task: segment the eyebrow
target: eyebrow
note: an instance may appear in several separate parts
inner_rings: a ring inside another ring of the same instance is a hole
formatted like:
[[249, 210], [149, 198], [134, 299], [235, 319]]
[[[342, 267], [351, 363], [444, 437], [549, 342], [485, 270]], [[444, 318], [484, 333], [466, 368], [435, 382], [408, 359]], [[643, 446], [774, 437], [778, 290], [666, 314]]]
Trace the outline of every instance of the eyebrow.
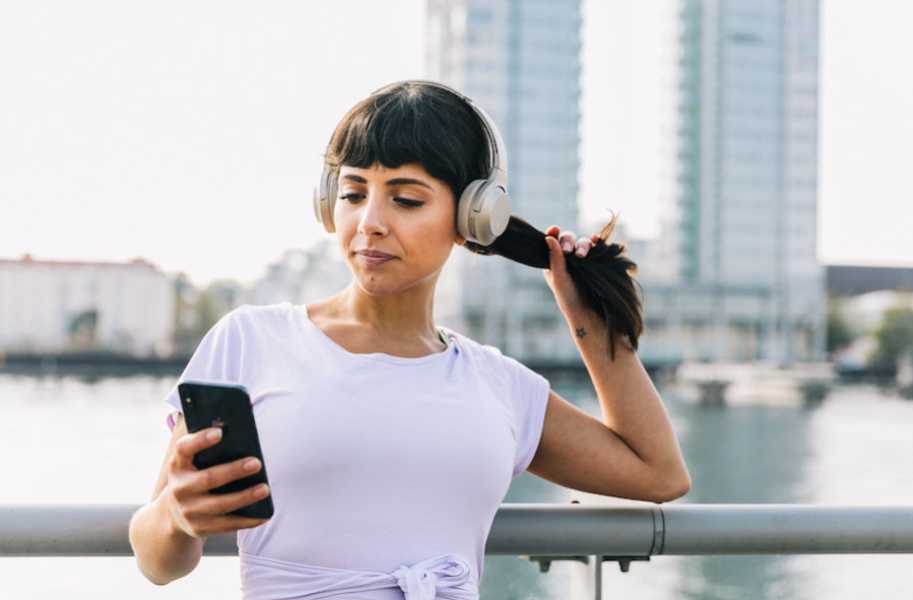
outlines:
[[[394, 178], [386, 181], [386, 185], [396, 185], [417, 184], [433, 190], [432, 187], [423, 181], [415, 178], [399, 177], [401, 178]], [[352, 174], [348, 174], [341, 177], [344, 179], [349, 180], [359, 183], [367, 183], [366, 179], [360, 176]]]

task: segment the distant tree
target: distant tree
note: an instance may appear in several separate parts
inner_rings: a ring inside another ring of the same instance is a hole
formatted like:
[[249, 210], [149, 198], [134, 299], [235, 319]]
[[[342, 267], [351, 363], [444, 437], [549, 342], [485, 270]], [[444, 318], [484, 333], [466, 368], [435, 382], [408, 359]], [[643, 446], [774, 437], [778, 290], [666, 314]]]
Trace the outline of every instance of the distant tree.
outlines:
[[205, 335], [221, 317], [234, 308], [243, 289], [242, 285], [233, 280], [220, 280], [211, 283], [203, 289], [195, 287], [184, 273], [180, 273], [175, 279], [174, 291], [176, 308], [174, 326], [175, 354], [188, 355], [193, 353]]
[[183, 300], [179, 301], [175, 323], [175, 354], [186, 357], [192, 354], [196, 349], [204, 336], [221, 315], [217, 309], [217, 303], [204, 291], [195, 294], [191, 301]]
[[196, 323], [197, 319], [195, 304], [198, 293], [186, 273], [179, 273], [174, 279], [174, 295], [175, 309], [173, 326], [174, 336], [174, 351], [176, 355], [186, 356], [193, 352], [200, 339], [197, 335]]
[[845, 347], [854, 340], [855, 336], [843, 312], [841, 301], [837, 298], [829, 298], [827, 305], [828, 307], [826, 331], [826, 347], [828, 354]]
[[222, 304], [210, 289], [206, 289], [198, 295], [194, 306], [196, 317], [194, 330], [197, 340], [201, 340], [209, 330], [219, 319], [223, 314]]
[[891, 308], [885, 311], [881, 322], [875, 333], [875, 337], [877, 344], [876, 349], [870, 358], [870, 365], [878, 369], [893, 373], [896, 368], [898, 359], [907, 352], [913, 351], [913, 309], [904, 306]]

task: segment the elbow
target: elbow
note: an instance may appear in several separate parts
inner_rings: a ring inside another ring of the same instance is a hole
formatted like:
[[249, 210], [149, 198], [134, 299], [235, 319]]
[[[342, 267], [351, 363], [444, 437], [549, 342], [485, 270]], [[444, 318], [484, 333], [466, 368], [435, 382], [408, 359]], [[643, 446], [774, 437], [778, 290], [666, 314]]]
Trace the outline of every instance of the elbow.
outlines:
[[145, 556], [144, 547], [142, 543], [142, 534], [138, 531], [137, 520], [138, 510], [131, 518], [128, 529], [128, 538], [138, 570], [150, 582], [158, 586], [166, 585], [168, 582], [149, 570]]
[[682, 476], [675, 478], [668, 478], [666, 481], [666, 486], [661, 489], [651, 500], [656, 503], [662, 503], [669, 502], [684, 496], [691, 490], [691, 477], [686, 471]]
[[158, 575], [151, 573], [145, 570], [141, 562], [137, 561], [138, 569], [140, 572], [148, 581], [157, 586], [164, 586], [170, 583], [173, 580], [159, 577]]
[[136, 562], [137, 568], [146, 580], [157, 586], [166, 586], [177, 578], [163, 573], [156, 571], [152, 563], [149, 559], [143, 558], [134, 550], [134, 554]]
[[[198, 562], [202, 553], [200, 547], [198, 552], [189, 552], [190, 559], [186, 559], [187, 551], [183, 548], [170, 545], [166, 537], [161, 535], [159, 525], [155, 520], [155, 514], [150, 514], [152, 502], [141, 507], [131, 517], [128, 528], [128, 539], [139, 571], [148, 581], [157, 586], [164, 586], [192, 571]], [[184, 556], [186, 560], [195, 559], [189, 564], [175, 564], [173, 557]]]

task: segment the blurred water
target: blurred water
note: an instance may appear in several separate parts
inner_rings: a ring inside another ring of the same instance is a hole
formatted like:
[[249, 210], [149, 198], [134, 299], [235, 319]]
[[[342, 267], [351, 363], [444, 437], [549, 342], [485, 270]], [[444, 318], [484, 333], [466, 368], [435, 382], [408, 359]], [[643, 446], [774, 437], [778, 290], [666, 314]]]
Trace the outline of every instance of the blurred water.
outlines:
[[[661, 389], [693, 478], [692, 491], [678, 503], [736, 503], [913, 504], [913, 404], [866, 386], [840, 387], [817, 409], [757, 406], [704, 409]], [[0, 491], [0, 503], [39, 502], [105, 503], [137, 503], [149, 500], [169, 435], [163, 422], [162, 400], [176, 377], [142, 376], [87, 380], [74, 377], [32, 377], [0, 375], [0, 437], [3, 441], [6, 477]], [[633, 599], [802, 599], [913, 598], [913, 583], [909, 582], [910, 555], [822, 555], [810, 556], [653, 557], [649, 562], [634, 562], [626, 575], [612, 562], [604, 570], [605, 596]], [[154, 586], [139, 573], [133, 558], [0, 558], [0, 598], [47, 600], [63, 597], [107, 599], [238, 598], [240, 582], [238, 557], [205, 557], [192, 574], [165, 587]], [[567, 566], [557, 561], [546, 574], [540, 574], [536, 564], [510, 556], [487, 556], [482, 587], [483, 599], [566, 598]], [[505, 502], [568, 502], [569, 492], [527, 473], [514, 481]], [[557, 391], [591, 414], [600, 415], [590, 387], [554, 383]]]

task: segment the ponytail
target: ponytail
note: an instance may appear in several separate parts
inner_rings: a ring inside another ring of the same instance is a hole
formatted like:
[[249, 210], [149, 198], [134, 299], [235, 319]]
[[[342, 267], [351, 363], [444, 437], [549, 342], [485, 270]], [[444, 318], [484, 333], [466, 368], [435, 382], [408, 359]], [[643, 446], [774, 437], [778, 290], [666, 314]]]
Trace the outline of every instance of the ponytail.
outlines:
[[[615, 360], [615, 342], [618, 335], [627, 339], [629, 349], [636, 352], [643, 329], [642, 302], [635, 289], [635, 284], [642, 290], [641, 286], [633, 277], [638, 267], [625, 253], [625, 244], [607, 242], [617, 222], [617, 216], [613, 215], [612, 219], [600, 230], [597, 241], [584, 258], [580, 258], [573, 253], [565, 254], [566, 268], [569, 275], [586, 306], [595, 312], [608, 327], [608, 343], [611, 359]], [[519, 217], [512, 215], [505, 231], [489, 247], [466, 241], [463, 246], [474, 253], [486, 255], [496, 254], [534, 268], [547, 269], [550, 265], [549, 249], [545, 241], [546, 234]]]

